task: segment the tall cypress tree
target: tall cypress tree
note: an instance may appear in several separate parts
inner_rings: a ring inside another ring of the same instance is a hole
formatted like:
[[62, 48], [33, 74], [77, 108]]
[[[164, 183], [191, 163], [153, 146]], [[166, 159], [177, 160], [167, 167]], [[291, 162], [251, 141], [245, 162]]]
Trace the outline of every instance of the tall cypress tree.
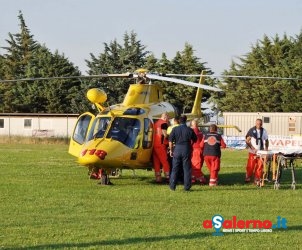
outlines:
[[[8, 79], [12, 79], [21, 78], [25, 76], [25, 69], [27, 64], [31, 58], [33, 53], [37, 46], [37, 42], [33, 38], [30, 32], [25, 23], [22, 12], [20, 10], [18, 17], [20, 24], [20, 33], [14, 34], [9, 33], [9, 39], [6, 40], [9, 46], [7, 47], [3, 47], [7, 52], [3, 55], [4, 61], [4, 78]], [[9, 84], [2, 84], [1, 89], [3, 105], [3, 112], [11, 112], [18, 111], [18, 106], [20, 106], [19, 98], [26, 92], [26, 83], [13, 83]]]
[[19, 10], [18, 20], [19, 18], [20, 33], [13, 34], [9, 33], [9, 39], [5, 39], [9, 46], [7, 47], [2, 47], [8, 52], [4, 56], [6, 63], [7, 67], [5, 67], [5, 79], [13, 79], [17, 78], [24, 77], [25, 73], [25, 68], [27, 64], [31, 58], [34, 50], [37, 48], [38, 44], [33, 38], [33, 35], [30, 34], [30, 31], [25, 23], [22, 12]]
[[[9, 46], [3, 47], [6, 51], [2, 58], [1, 63], [3, 63], [3, 78], [7, 79], [30, 78], [61, 76], [75, 76], [80, 75], [80, 71], [62, 55], [56, 51], [53, 55], [45, 46], [42, 46], [34, 39], [26, 25], [21, 11], [18, 17], [20, 24], [20, 33], [14, 34], [9, 33], [9, 39], [6, 40]], [[80, 88], [80, 80], [50, 80], [48, 81], [17, 82], [6, 84], [1, 84], [0, 89], [0, 96], [3, 103], [3, 112], [45, 112], [60, 113], [71, 112], [73, 113], [78, 111], [77, 106], [73, 102], [73, 98], [76, 98]]]

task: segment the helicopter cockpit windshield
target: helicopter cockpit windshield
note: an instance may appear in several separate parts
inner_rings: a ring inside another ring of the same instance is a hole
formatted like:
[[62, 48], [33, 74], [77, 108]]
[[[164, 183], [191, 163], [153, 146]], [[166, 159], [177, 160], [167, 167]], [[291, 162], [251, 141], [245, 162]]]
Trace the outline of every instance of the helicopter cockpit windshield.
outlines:
[[93, 122], [92, 126], [89, 132], [88, 139], [89, 140], [91, 140], [95, 138], [103, 138], [104, 135], [107, 129], [108, 125], [110, 122], [111, 117], [97, 117]]
[[138, 119], [125, 117], [116, 117], [113, 121], [111, 125], [110, 129], [106, 137], [107, 138], [111, 138], [118, 141], [131, 148], [134, 148], [136, 141], [138, 135], [140, 131], [140, 122]]

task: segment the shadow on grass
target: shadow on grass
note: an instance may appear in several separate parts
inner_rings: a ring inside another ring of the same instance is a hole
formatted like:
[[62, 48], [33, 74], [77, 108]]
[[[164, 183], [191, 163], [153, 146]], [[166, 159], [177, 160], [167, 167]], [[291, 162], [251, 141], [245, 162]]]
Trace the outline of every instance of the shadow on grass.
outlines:
[[219, 183], [222, 185], [228, 186], [233, 185], [244, 185], [245, 183], [245, 174], [241, 172], [234, 172], [230, 173], [219, 173]]
[[[257, 187], [251, 183], [245, 183], [245, 173], [241, 171], [242, 172], [237, 172], [219, 173], [219, 186], [220, 188], [224, 187], [234, 189], [242, 189], [242, 188], [246, 190], [251, 189], [257, 189]], [[153, 185], [157, 186], [162, 185], [169, 185], [163, 177], [163, 183], [156, 183], [153, 175], [147, 176], [141, 176], [138, 174], [134, 176], [129, 175], [125, 176], [121, 176], [120, 178], [109, 178], [113, 184], [125, 186], [142, 185]], [[290, 185], [292, 181], [291, 170], [287, 169], [288, 170], [283, 170], [282, 176], [280, 180], [280, 188], [285, 189], [291, 189]], [[296, 171], [296, 187], [300, 188], [302, 172], [302, 169], [298, 168]], [[270, 181], [271, 182], [265, 182], [265, 187], [264, 185], [263, 189], [274, 188], [274, 182]], [[199, 186], [199, 183], [196, 183], [191, 186]], [[206, 177], [209, 178], [209, 176], [207, 173]], [[183, 185], [183, 183], [179, 183], [179, 185]]]
[[[222, 186], [245, 185], [251, 185], [252, 187], [252, 183], [246, 184], [245, 181], [245, 173], [243, 172], [233, 172], [229, 173], [219, 173], [219, 182]], [[290, 185], [292, 182], [292, 174], [290, 169], [285, 169], [282, 171], [282, 175], [280, 181], [281, 186], [284, 185]], [[297, 168], [296, 170], [295, 168], [295, 176], [296, 184], [300, 184], [302, 183], [301, 179], [302, 175], [302, 170], [301, 168]], [[271, 179], [271, 172], [270, 174], [270, 182], [265, 182], [265, 187], [274, 187], [274, 183]]]
[[5, 249], [33, 249], [31, 250], [40, 249], [53, 249], [76, 248], [83, 248], [94, 247], [96, 248], [108, 246], [121, 246], [131, 244], [136, 244], [157, 242], [171, 240], [190, 240], [199, 238], [204, 237], [212, 236], [212, 232], [207, 233], [203, 232], [195, 232], [195, 233], [180, 235], [159, 236], [147, 237], [137, 237], [122, 239], [115, 239], [99, 241], [92, 242], [76, 243], [67, 243], [49, 244], [33, 246], [22, 247], [16, 248], [17, 247], [9, 248]]
[[276, 231], [286, 230], [293, 231], [301, 231], [302, 229], [302, 225], [297, 225], [293, 226], [289, 226], [285, 229], [276, 229]]
[[[244, 174], [239, 172], [237, 173], [223, 173], [219, 174], [219, 185], [216, 189], [216, 187], [211, 188], [219, 190], [222, 188], [231, 189], [243, 189], [243, 185], [245, 190], [258, 188], [252, 184], [246, 184], [244, 181]], [[164, 177], [161, 183], [156, 182], [153, 176], [136, 176], [130, 176], [113, 179], [110, 180], [114, 185], [123, 186], [147, 185], [158, 186], [167, 186], [169, 189], [169, 184]], [[205, 188], [208, 188], [208, 184], [202, 185], [198, 182], [192, 184], [192, 188], [195, 187], [200, 187], [200, 190], [195, 188], [190, 191], [204, 191]], [[177, 185], [177, 189], [183, 189], [183, 182], [180, 180]], [[206, 177], [209, 178], [209, 176]], [[131, 180], [131, 182], [128, 181]]]
[[[152, 182], [154, 178], [153, 177], [141, 176], [138, 175], [134, 176], [127, 176], [125, 177], [123, 176], [119, 178], [114, 179], [110, 179], [112, 183], [117, 185], [128, 186], [143, 185], [152, 184]], [[155, 185], [155, 182], [154, 183]]]

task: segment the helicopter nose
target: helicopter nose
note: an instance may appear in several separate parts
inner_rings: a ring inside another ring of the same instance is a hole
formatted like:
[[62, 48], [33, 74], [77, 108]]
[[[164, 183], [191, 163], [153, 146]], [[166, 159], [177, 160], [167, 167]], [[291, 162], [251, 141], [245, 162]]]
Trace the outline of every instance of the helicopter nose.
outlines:
[[78, 162], [83, 165], [88, 165], [97, 164], [101, 160], [105, 160], [107, 153], [106, 151], [99, 149], [97, 149], [93, 148], [95, 149], [84, 149], [81, 153], [80, 157], [78, 158]]
[[103, 150], [97, 149], [86, 149], [82, 151], [81, 156], [85, 156], [86, 154], [89, 155], [94, 155], [98, 157], [99, 159], [104, 160], [107, 154], [107, 152]]

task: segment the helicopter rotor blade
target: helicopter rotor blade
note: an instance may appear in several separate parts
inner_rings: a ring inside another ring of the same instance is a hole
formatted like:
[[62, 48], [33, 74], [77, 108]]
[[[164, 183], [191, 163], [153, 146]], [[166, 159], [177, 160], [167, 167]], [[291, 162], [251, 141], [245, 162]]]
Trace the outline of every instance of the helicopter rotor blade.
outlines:
[[85, 75], [77, 76], [71, 76], [51, 77], [47, 77], [29, 78], [24, 78], [8, 80], [4, 79], [0, 79], [0, 83], [10, 83], [22, 81], [30, 81], [49, 80], [53, 80], [72, 79], [88, 79], [99, 78], [114, 77], [121, 78], [125, 77], [130, 78], [134, 76], [130, 73], [124, 73], [122, 74], [107, 74], [93, 75], [83, 76]]
[[[0, 79], [0, 83], [10, 83], [22, 81], [34, 81], [45, 80], [78, 79], [82, 79], [105, 78], [110, 77], [125, 78], [137, 78], [139, 75], [126, 72], [128, 73], [116, 74], [108, 74], [90, 75], [72, 76], [50, 77], [25, 78], [15, 79]], [[206, 85], [202, 85], [195, 83], [187, 81], [174, 78], [170, 77], [200, 77], [200, 74], [164, 74], [164, 76], [157, 75], [151, 74], [147, 74], [147, 78], [179, 83], [184, 84], [190, 86], [197, 87], [217, 91], [221, 91], [220, 89]], [[217, 78], [227, 78], [250, 79], [261, 79], [284, 80], [294, 80], [301, 81], [302, 78], [296, 77], [285, 77], [263, 76], [231, 75], [203, 75], [204, 77]]]
[[[291, 77], [283, 77], [265, 76], [251, 76], [229, 75], [204, 75], [202, 76], [213, 78], [230, 78], [255, 79], [264, 79], [281, 80], [296, 80], [301, 81], [302, 79], [302, 78], [295, 77], [297, 78]], [[191, 74], [164, 74], [167, 76], [185, 77], [200, 77], [200, 75], [195, 74], [189, 75]]]
[[[167, 77], [151, 74], [146, 74], [146, 77], [150, 79], [154, 79], [158, 80], [171, 82], [178, 83], [189, 86], [196, 87], [208, 90], [215, 91], [222, 91], [221, 89], [214, 87], [213, 87], [206, 85], [196, 83], [179, 79]], [[200, 75], [199, 76], [200, 78]]]

